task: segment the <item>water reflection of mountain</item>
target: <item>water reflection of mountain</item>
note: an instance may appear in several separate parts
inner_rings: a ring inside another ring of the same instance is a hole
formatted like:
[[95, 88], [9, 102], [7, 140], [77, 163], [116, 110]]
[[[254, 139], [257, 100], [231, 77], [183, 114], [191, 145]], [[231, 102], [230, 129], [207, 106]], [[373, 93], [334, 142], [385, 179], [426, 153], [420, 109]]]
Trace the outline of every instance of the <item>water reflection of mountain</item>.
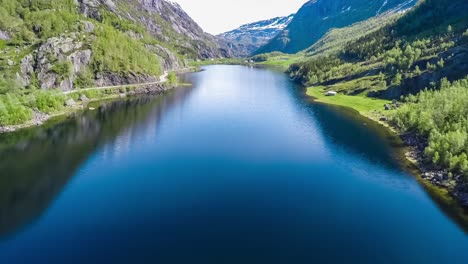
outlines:
[[156, 128], [160, 121], [165, 111], [185, 98], [191, 90], [190, 88], [181, 88], [168, 92], [164, 95], [147, 97], [141, 97], [120, 101], [108, 102], [101, 105], [97, 111], [88, 111], [77, 115], [62, 122], [45, 127], [30, 129], [0, 136], [1, 145], [0, 150], [0, 237], [12, 233], [17, 230], [32, 222], [44, 212], [55, 198], [63, 189], [69, 180], [74, 176], [75, 172], [91, 153], [105, 144], [142, 123], [149, 123]]

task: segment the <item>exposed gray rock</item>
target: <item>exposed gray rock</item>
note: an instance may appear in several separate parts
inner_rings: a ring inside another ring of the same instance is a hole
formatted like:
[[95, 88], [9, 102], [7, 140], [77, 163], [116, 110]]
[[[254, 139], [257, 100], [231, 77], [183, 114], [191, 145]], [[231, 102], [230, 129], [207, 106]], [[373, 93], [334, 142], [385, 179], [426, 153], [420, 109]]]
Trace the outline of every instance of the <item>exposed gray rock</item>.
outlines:
[[88, 33], [90, 33], [94, 32], [95, 28], [95, 26], [92, 22], [86, 21], [82, 21], [84, 27], [84, 31]]
[[85, 102], [89, 101], [89, 97], [88, 99], [87, 96], [85, 94], [81, 94], [79, 98], [80, 101]]
[[8, 32], [0, 30], [0, 40], [10, 40], [10, 34]]
[[96, 82], [95, 82], [97, 86], [110, 86], [126, 84], [132, 84], [149, 83], [156, 82], [160, 79], [159, 78], [155, 76], [141, 75], [134, 74], [130, 74], [127, 76], [122, 76], [116, 73], [105, 72], [105, 73], [98, 74], [96, 77]]
[[45, 122], [50, 118], [50, 116], [37, 110], [38, 109], [34, 109], [33, 113], [33, 117], [32, 121], [34, 125], [41, 125]]
[[[117, 7], [114, 11], [119, 15], [127, 18], [143, 25], [150, 34], [164, 42], [171, 42], [171, 37], [164, 33], [163, 24], [155, 18], [159, 16], [178, 33], [190, 41], [179, 39], [177, 44], [197, 53], [201, 58], [212, 58], [232, 56], [227, 45], [222, 49], [215, 36], [205, 33], [201, 27], [176, 3], [172, 1], [162, 0], [136, 0], [132, 10], [119, 11]], [[121, 3], [128, 2], [127, 0], [114, 0], [115, 3]], [[146, 11], [150, 15], [141, 15], [141, 11]]]
[[73, 66], [73, 70], [74, 74], [76, 74], [86, 69], [86, 67], [90, 64], [92, 55], [92, 51], [90, 50], [80, 50], [73, 53], [67, 57], [67, 60], [71, 61]]
[[72, 107], [76, 105], [76, 103], [73, 99], [69, 99], [65, 101], [65, 106]]
[[136, 39], [143, 39], [143, 35], [139, 33], [132, 31], [128, 31], [126, 32], [131, 38]]
[[96, 19], [97, 20], [101, 20], [101, 15], [99, 11], [99, 8], [101, 4], [105, 5], [109, 10], [113, 11], [117, 8], [116, 7], [114, 2], [110, 0], [77, 0], [78, 4], [79, 4], [80, 12], [84, 14], [85, 16]]
[[241, 57], [246, 57], [250, 55], [263, 45], [267, 44], [270, 40], [278, 35], [293, 19], [294, 15], [291, 15], [286, 17], [278, 17], [267, 20], [260, 21], [243, 25], [234, 30], [217, 35], [217, 38], [226, 43], [235, 55]]
[[15, 64], [14, 61], [13, 61], [10, 59], [8, 59], [8, 62], [7, 62], [9, 66], [13, 66]]
[[159, 45], [146, 45], [147, 49], [148, 49], [159, 55], [163, 58], [163, 65], [162, 65], [165, 71], [168, 71], [182, 68], [186, 67], [185, 62], [180, 61], [178, 57], [172, 52], [168, 49]]
[[32, 54], [29, 54], [22, 59], [20, 63], [20, 73], [17, 73], [17, 79], [20, 85], [25, 86], [26, 86], [30, 85], [31, 77], [31, 76], [34, 72], [34, 70], [33, 66], [35, 62], [34, 63], [34, 58]]
[[[35, 68], [40, 86], [43, 89], [47, 89], [59, 87], [64, 91], [68, 91], [74, 88], [73, 84], [77, 74], [82, 71], [85, 70], [91, 61], [92, 51], [87, 49], [82, 51], [83, 43], [75, 40], [76, 34], [72, 34], [68, 37], [56, 37], [50, 38], [39, 48], [36, 60]], [[53, 71], [53, 64], [70, 62], [72, 66], [71, 72], [64, 76], [60, 76]]]
[[61, 90], [64, 91], [68, 91], [73, 90], [73, 85], [74, 87], [72, 80], [69, 78], [66, 79], [61, 81], [59, 87], [60, 85]]

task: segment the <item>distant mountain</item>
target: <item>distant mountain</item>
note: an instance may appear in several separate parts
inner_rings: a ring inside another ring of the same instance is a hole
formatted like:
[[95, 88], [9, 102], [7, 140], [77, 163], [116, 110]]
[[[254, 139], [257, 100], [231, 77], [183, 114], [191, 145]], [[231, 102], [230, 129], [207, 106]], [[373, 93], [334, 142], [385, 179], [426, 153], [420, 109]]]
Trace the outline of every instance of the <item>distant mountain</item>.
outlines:
[[267, 44], [256, 51], [255, 54], [268, 53], [268, 52], [279, 51], [286, 53], [295, 53], [305, 49], [311, 46], [331, 29], [344, 27], [362, 21], [380, 14], [389, 10], [397, 11], [406, 9], [415, 5], [418, 0], [316, 0], [311, 0], [304, 4], [287, 27]]
[[243, 57], [251, 55], [255, 51], [262, 46], [266, 44], [273, 38], [277, 36], [281, 31], [285, 29], [294, 18], [294, 14], [283, 17], [278, 17], [267, 20], [260, 21], [243, 25], [238, 28], [231, 31], [220, 34], [217, 37], [228, 43], [229, 47], [234, 54], [239, 57]]

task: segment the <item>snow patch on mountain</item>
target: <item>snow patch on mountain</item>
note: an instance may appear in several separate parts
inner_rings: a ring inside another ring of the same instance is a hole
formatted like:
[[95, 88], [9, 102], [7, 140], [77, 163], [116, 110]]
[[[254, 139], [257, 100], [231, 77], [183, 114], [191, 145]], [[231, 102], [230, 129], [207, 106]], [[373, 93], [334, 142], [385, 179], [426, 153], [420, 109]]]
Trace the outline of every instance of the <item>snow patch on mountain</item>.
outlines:
[[237, 56], [247, 56], [276, 36], [286, 28], [293, 19], [295, 15], [291, 15], [283, 17], [277, 17], [272, 19], [260, 21], [243, 25], [238, 28], [231, 31], [220, 34], [217, 37], [229, 43], [230, 48], [232, 49]]

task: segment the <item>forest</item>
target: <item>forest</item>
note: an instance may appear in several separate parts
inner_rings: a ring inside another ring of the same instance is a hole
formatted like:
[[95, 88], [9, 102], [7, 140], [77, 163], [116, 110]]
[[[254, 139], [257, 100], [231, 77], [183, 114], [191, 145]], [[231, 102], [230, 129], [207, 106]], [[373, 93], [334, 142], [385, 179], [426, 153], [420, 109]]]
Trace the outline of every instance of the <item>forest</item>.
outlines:
[[[456, 174], [468, 175], [468, 103], [468, 70], [465, 64], [468, 59], [468, 17], [465, 11], [466, 3], [462, 0], [449, 1], [445, 0], [424, 0], [419, 2], [415, 8], [396, 19], [380, 19], [385, 25], [358, 38], [335, 46], [340, 48], [321, 56], [315, 54], [312, 58], [293, 64], [289, 67], [288, 72], [293, 79], [309, 87], [334, 87], [329, 88], [344, 94], [374, 97], [400, 101], [398, 109], [393, 109], [390, 122], [403, 132], [415, 132], [427, 139], [427, 147], [424, 153], [427, 162]], [[362, 32], [366, 27], [366, 22], [346, 29], [334, 30], [332, 37], [323, 38], [333, 44], [333, 39], [340, 39], [339, 34], [346, 35], [353, 32]]]

